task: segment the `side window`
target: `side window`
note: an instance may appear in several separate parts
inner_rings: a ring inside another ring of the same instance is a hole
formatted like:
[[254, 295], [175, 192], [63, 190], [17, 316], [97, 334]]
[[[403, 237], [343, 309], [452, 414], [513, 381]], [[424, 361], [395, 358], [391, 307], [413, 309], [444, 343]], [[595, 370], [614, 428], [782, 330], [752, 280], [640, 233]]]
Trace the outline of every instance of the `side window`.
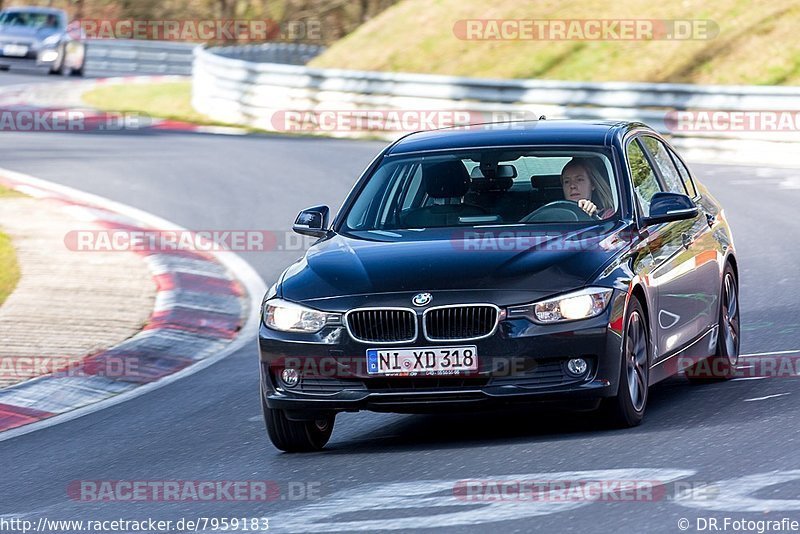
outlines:
[[422, 167], [417, 164], [416, 170], [407, 189], [404, 194], [403, 203], [400, 210], [406, 210], [412, 207], [418, 199], [420, 188], [422, 181]]
[[404, 169], [403, 172], [396, 172], [392, 178], [381, 200], [379, 215], [379, 223], [383, 228], [393, 211], [397, 205], [398, 193], [404, 179], [405, 171]]
[[670, 151], [673, 160], [678, 170], [685, 187], [688, 195], [693, 198], [697, 197], [697, 192], [690, 174], [687, 168], [681, 160], [673, 153], [675, 152]]
[[392, 219], [396, 219], [398, 212], [398, 205], [400, 211], [408, 209], [417, 199], [422, 179], [421, 165], [405, 165], [397, 169], [392, 178], [392, 181], [382, 201], [382, 211], [377, 224], [382, 228], [386, 227]]
[[628, 144], [627, 153], [634, 190], [641, 206], [643, 216], [648, 216], [649, 212], [650, 202], [655, 193], [660, 192], [661, 189], [654, 172], [646, 158], [642, 149], [637, 140], [633, 140]]
[[647, 150], [658, 167], [664, 180], [667, 191], [675, 193], [688, 194], [683, 184], [683, 181], [675, 165], [664, 144], [660, 141], [652, 137], [646, 136], [641, 138]]

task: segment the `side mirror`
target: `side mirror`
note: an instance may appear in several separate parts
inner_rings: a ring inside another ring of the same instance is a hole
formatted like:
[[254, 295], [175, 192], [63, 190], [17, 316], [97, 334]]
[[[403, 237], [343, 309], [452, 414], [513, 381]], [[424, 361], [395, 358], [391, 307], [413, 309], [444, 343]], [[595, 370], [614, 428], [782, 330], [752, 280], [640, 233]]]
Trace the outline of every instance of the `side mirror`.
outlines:
[[293, 225], [293, 231], [300, 234], [315, 237], [323, 237], [327, 235], [327, 231], [330, 209], [326, 206], [322, 205], [308, 208], [300, 212]]
[[675, 221], [693, 219], [699, 215], [699, 209], [689, 197], [683, 194], [668, 192], [660, 192], [653, 195], [650, 205], [650, 211], [649, 216], [644, 219], [643, 224], [647, 226]]

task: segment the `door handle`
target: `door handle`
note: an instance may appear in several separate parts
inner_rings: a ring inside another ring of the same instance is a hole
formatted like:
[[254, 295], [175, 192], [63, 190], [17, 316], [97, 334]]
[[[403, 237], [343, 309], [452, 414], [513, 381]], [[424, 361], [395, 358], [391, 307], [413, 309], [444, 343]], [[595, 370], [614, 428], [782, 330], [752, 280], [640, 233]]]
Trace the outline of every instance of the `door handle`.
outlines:
[[710, 213], [706, 213], [706, 217], [709, 227], [713, 227], [716, 221], [716, 215]]
[[684, 248], [689, 248], [693, 242], [695, 238], [691, 235], [687, 233], [683, 233], [682, 236], [682, 241]]

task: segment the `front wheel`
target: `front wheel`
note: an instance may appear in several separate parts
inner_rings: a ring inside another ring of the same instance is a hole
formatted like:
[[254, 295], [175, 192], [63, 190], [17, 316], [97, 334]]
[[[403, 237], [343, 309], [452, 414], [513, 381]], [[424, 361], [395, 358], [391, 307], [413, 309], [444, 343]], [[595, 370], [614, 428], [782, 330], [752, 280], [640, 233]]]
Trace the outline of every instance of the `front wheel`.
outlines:
[[296, 421], [288, 419], [283, 410], [269, 408], [266, 404], [262, 393], [262, 403], [263, 415], [268, 435], [271, 441], [276, 448], [286, 452], [309, 452], [321, 450], [328, 443], [333, 430], [335, 419], [335, 413], [321, 419], [302, 421]]
[[639, 425], [642, 421], [645, 411], [648, 395], [650, 338], [647, 320], [641, 304], [637, 298], [632, 297], [626, 316], [623, 339], [621, 368], [618, 391], [616, 396], [604, 399], [601, 409], [605, 420], [613, 426], [625, 428]]
[[55, 75], [63, 75], [64, 69], [64, 63], [65, 49], [62, 47], [59, 52], [57, 57], [50, 69], [48, 74]]

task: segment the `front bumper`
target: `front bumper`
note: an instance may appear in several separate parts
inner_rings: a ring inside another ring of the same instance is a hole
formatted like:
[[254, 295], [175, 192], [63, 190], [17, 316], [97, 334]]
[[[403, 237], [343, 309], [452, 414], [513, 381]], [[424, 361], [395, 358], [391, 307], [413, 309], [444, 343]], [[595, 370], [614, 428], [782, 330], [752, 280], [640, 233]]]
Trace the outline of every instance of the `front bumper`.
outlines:
[[58, 46], [31, 46], [25, 56], [7, 56], [2, 54], [2, 44], [0, 44], [0, 65], [12, 67], [19, 66], [30, 68], [33, 67], [50, 67], [54, 65], [61, 54]]
[[9, 66], [24, 66], [29, 67], [34, 66], [38, 64], [37, 57], [38, 54], [35, 52], [30, 52], [24, 56], [4, 56], [0, 53], [0, 65]]
[[[389, 377], [370, 375], [366, 372], [366, 350], [380, 345], [353, 341], [343, 326], [327, 327], [313, 336], [280, 333], [261, 325], [259, 336], [261, 383], [265, 403], [269, 408], [285, 410], [290, 418], [304, 419], [326, 412], [369, 410], [378, 412], [421, 413], [547, 401], [592, 401], [617, 394], [621, 364], [621, 327], [626, 294], [616, 290], [611, 303], [603, 314], [592, 319], [552, 325], [537, 325], [523, 318], [504, 319], [491, 337], [469, 342], [430, 343], [421, 339], [394, 347], [420, 347], [476, 345], [479, 361], [479, 371], [470, 374], [439, 376], [403, 376]], [[589, 361], [589, 368], [583, 376], [575, 377], [566, 373], [566, 361], [579, 357]], [[301, 377], [298, 386], [286, 388], [277, 377], [286, 366], [298, 369]]]

